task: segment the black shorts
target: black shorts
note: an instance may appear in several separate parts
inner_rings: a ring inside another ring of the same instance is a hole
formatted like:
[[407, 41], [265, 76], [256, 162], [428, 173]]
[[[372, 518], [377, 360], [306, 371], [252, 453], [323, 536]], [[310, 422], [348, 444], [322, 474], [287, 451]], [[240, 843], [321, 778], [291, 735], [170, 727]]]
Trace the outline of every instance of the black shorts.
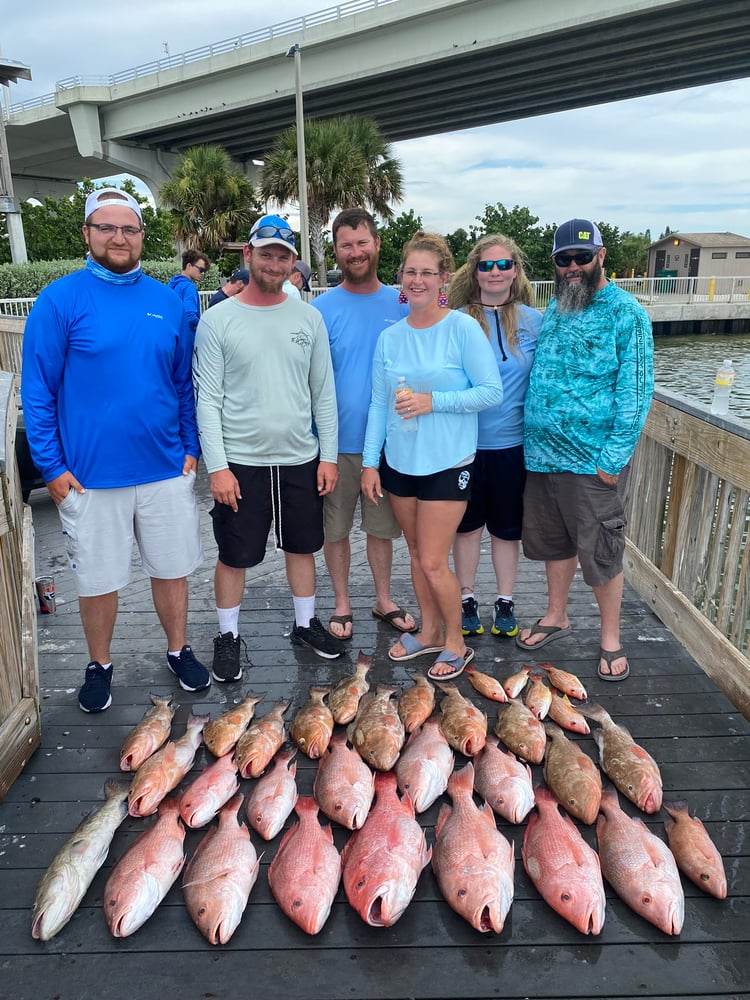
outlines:
[[474, 464], [474, 473], [471, 498], [457, 532], [469, 533], [486, 526], [491, 535], [501, 540], [516, 541], [522, 537], [523, 492], [526, 479], [523, 444], [505, 449], [482, 449], [477, 451]]
[[277, 547], [286, 552], [297, 554], [311, 554], [323, 547], [323, 498], [318, 494], [317, 475], [319, 460], [315, 460], [300, 466], [249, 467], [229, 462], [229, 468], [238, 480], [242, 497], [235, 513], [229, 505], [215, 503], [211, 513], [219, 560], [226, 565], [235, 568], [249, 568], [263, 562], [270, 528], [274, 525]]
[[470, 500], [473, 475], [473, 462], [461, 467], [453, 468], [422, 476], [405, 474], [391, 468], [383, 456], [380, 464], [379, 473], [382, 487], [394, 496], [408, 498], [415, 497], [420, 500], [441, 501], [445, 500], [456, 501], [466, 501]]

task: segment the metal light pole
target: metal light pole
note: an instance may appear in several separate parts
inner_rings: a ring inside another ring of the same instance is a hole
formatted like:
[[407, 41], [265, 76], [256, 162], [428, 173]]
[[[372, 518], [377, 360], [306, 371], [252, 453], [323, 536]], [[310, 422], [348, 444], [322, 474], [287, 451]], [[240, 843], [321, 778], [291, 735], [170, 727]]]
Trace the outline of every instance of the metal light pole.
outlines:
[[286, 56], [294, 58], [295, 76], [297, 152], [300, 223], [300, 256], [305, 262], [310, 263], [310, 247], [306, 168], [303, 100], [301, 74], [301, 51], [299, 45], [295, 44], [288, 49]]
[[[27, 255], [21, 215], [16, 207], [13, 189], [12, 176], [5, 130], [5, 111], [0, 104], [0, 212], [5, 213], [12, 263], [27, 263]], [[10, 82], [15, 82], [19, 79], [31, 80], [31, 72], [29, 68], [15, 61], [0, 60], [0, 85], [7, 88]]]

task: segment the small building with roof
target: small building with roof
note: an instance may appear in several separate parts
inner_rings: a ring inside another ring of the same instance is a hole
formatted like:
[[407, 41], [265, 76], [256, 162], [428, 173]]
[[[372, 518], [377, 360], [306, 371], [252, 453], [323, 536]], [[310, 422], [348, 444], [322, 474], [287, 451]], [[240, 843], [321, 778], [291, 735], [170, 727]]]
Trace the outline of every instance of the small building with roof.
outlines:
[[648, 251], [648, 277], [654, 277], [667, 275], [677, 277], [723, 277], [750, 276], [750, 238], [732, 233], [691, 233], [673, 232], [651, 245]]

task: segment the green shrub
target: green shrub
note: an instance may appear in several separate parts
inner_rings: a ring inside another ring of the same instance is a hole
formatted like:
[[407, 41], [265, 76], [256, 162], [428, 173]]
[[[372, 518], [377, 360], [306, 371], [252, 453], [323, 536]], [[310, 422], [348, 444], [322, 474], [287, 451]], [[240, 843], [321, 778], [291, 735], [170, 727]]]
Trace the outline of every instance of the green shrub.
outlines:
[[[28, 298], [37, 296], [44, 287], [59, 278], [83, 268], [86, 264], [82, 258], [74, 260], [56, 260], [22, 264], [0, 264], [0, 299]], [[171, 277], [181, 271], [180, 264], [175, 260], [166, 261], [143, 261], [143, 272], [166, 284]], [[222, 283], [222, 277], [216, 265], [212, 265], [198, 285], [198, 289], [208, 291], [218, 289]]]

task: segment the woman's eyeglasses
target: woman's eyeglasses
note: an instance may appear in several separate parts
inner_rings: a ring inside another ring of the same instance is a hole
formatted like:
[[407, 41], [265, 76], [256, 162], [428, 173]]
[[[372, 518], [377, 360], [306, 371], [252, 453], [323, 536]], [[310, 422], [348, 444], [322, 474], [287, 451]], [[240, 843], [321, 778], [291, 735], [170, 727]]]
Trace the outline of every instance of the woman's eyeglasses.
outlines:
[[478, 270], [483, 273], [488, 273], [492, 271], [494, 267], [497, 267], [499, 271], [508, 271], [512, 269], [515, 263], [513, 259], [500, 259], [498, 260], [482, 260], [478, 262], [477, 267]]
[[586, 265], [592, 262], [595, 256], [597, 256], [597, 251], [582, 251], [575, 253], [559, 253], [553, 257], [554, 263], [561, 268], [565, 268], [574, 262], [578, 265]]

